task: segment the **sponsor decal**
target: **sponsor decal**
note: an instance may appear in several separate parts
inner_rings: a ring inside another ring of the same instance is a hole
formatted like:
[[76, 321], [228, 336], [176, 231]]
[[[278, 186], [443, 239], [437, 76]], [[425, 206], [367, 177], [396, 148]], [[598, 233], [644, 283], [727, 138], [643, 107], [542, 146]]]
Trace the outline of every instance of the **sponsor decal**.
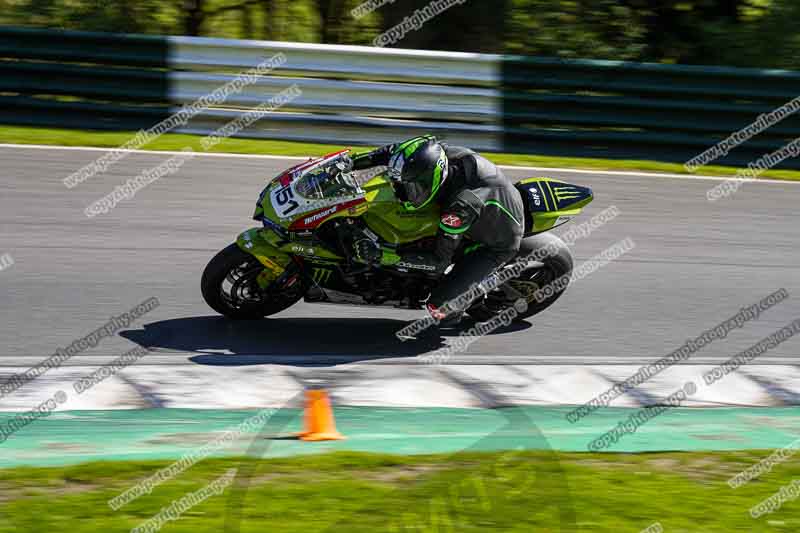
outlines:
[[360, 206], [350, 207], [348, 210], [348, 214], [354, 216], [358, 216], [363, 213], [364, 207], [365, 206], [358, 205]]
[[453, 214], [452, 214], [442, 216], [441, 221], [443, 225], [453, 228], [458, 228], [462, 226], [463, 222], [461, 218]]
[[287, 185], [272, 192], [271, 199], [272, 205], [274, 209], [281, 217], [285, 217], [299, 207], [299, 203], [294, 198], [294, 194], [290, 185]]
[[340, 206], [337, 205], [332, 207], [305, 218], [303, 223], [306, 225], [310, 225], [331, 215], [337, 212]]
[[415, 264], [404, 261], [396, 263], [397, 267], [407, 268], [411, 269], [429, 271], [436, 271], [436, 267], [429, 265]]
[[402, 218], [410, 218], [427, 219], [430, 214], [427, 212], [419, 213], [421, 212], [413, 211], [410, 212], [400, 208], [394, 212], [394, 216]]
[[299, 245], [293, 245], [291, 249], [293, 253], [297, 253], [300, 254], [313, 256], [315, 253], [313, 248], [306, 248], [305, 246]]
[[363, 233], [369, 237], [372, 240], [376, 242], [380, 240], [379, 236], [372, 231], [368, 228], [363, 228]]
[[358, 206], [367, 202], [362, 198], [334, 205], [314, 212], [298, 219], [289, 227], [289, 231], [296, 231], [307, 230], [316, 228], [319, 224], [332, 215], [349, 208]]
[[329, 282], [332, 274], [332, 270], [325, 268], [314, 268], [313, 271], [312, 278], [315, 283], [320, 284]]
[[541, 206], [541, 198], [538, 191], [535, 187], [531, 187], [529, 190], [529, 194], [530, 194], [536, 206]]
[[566, 202], [570, 200], [575, 200], [580, 199], [582, 195], [578, 189], [574, 187], [570, 186], [563, 186], [561, 187], [553, 186], [552, 189], [557, 200], [560, 204]]

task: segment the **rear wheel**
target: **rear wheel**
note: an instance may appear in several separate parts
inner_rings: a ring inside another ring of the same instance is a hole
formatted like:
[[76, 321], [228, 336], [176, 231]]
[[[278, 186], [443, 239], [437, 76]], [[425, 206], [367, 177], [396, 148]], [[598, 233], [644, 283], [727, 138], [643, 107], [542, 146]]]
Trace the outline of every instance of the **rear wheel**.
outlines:
[[303, 297], [302, 284], [298, 282], [293, 288], [276, 294], [264, 290], [258, 283], [258, 277], [264, 269], [260, 262], [251, 255], [243, 251], [235, 244], [231, 244], [216, 255], [209, 263], [204, 271], [201, 282], [202, 293], [205, 301], [213, 309], [228, 318], [246, 320], [259, 319], [283, 311]]
[[[554, 303], [566, 290], [573, 267], [572, 257], [566, 244], [557, 236], [548, 234], [541, 234], [524, 239], [518, 255], [512, 263], [521, 261], [526, 256], [535, 256], [537, 261], [531, 260], [528, 267], [518, 276], [508, 281], [507, 285], [524, 298], [527, 304], [527, 309], [516, 316], [516, 320], [522, 320], [542, 312]], [[510, 301], [508, 294], [500, 289], [496, 289], [484, 301], [474, 306], [467, 311], [470, 316], [479, 321], [486, 321], [512, 306], [514, 302]]]

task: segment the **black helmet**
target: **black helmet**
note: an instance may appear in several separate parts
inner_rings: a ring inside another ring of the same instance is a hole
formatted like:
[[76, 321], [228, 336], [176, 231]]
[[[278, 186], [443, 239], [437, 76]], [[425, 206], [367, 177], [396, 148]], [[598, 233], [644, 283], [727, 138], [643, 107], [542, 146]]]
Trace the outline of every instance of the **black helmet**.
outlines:
[[416, 137], [399, 145], [390, 156], [389, 173], [392, 178], [399, 181], [405, 195], [404, 207], [410, 211], [423, 208], [433, 200], [447, 178], [448, 172], [448, 158], [442, 145], [432, 136]]

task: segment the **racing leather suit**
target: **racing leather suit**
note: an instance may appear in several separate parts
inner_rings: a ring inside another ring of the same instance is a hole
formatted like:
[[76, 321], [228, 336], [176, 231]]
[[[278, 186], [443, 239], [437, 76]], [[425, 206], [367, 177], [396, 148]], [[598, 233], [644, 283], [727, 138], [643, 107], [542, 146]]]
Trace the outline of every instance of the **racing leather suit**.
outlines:
[[[450, 265], [464, 238], [483, 245], [475, 251], [465, 255], [445, 277], [431, 296], [429, 304], [440, 307], [468, 291], [473, 284], [478, 284], [518, 254], [524, 230], [524, 205], [519, 192], [497, 166], [468, 148], [447, 145], [442, 143], [449, 161], [448, 176], [434, 201], [440, 206], [440, 223], [433, 252], [404, 255], [401, 262], [409, 269], [416, 265], [422, 270], [443, 273]], [[353, 169], [360, 170], [388, 164], [396, 145], [388, 145], [371, 152], [354, 156]]]

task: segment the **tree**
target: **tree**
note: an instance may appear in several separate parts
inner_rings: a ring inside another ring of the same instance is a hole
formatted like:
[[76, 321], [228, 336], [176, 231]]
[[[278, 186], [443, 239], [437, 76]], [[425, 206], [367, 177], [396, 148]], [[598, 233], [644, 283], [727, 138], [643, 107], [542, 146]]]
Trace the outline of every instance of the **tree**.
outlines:
[[184, 8], [183, 33], [189, 36], [197, 36], [201, 35], [202, 26], [205, 19], [205, 11], [204, 13], [205, 0], [184, 0], [183, 4]]

